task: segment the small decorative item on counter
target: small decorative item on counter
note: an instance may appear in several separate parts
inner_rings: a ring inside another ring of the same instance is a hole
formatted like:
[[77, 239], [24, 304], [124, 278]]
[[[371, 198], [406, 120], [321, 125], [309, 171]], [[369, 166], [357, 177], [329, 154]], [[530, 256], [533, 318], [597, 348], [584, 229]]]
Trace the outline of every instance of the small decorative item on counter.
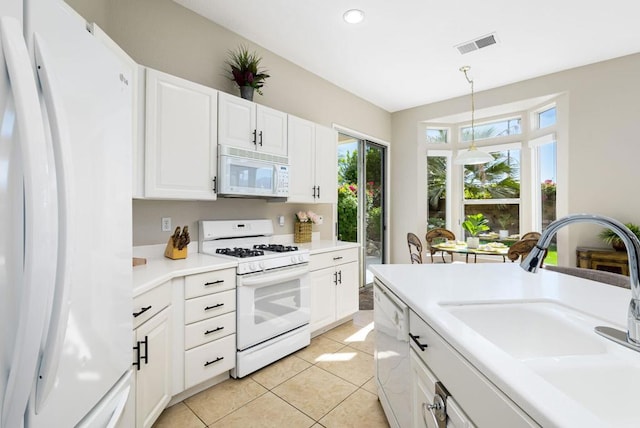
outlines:
[[296, 215], [296, 221], [294, 224], [294, 243], [302, 243], [311, 242], [312, 232], [312, 224], [322, 224], [322, 217], [318, 215], [311, 211], [299, 211]]
[[229, 58], [225, 63], [231, 68], [230, 72], [231, 74], [230, 79], [234, 81], [240, 89], [241, 97], [252, 101], [254, 89], [258, 94], [263, 95], [261, 88], [263, 87], [265, 79], [270, 77], [264, 69], [260, 69], [259, 66], [262, 59], [256, 52], [250, 52], [246, 46], [241, 45], [235, 50], [228, 52]]
[[188, 227], [186, 224], [182, 229], [178, 226], [175, 230], [173, 235], [169, 239], [164, 254], [165, 257], [176, 260], [177, 259], [185, 259], [187, 256], [187, 246], [190, 242], [190, 236], [188, 231]]

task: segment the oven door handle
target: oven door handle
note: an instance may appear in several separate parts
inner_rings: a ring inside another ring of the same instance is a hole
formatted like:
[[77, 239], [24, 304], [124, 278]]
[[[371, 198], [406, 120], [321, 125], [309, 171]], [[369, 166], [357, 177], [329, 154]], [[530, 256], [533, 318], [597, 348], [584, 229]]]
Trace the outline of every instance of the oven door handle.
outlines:
[[247, 278], [238, 277], [238, 286], [252, 286], [258, 288], [273, 285], [293, 279], [301, 277], [309, 272], [308, 265], [303, 267], [270, 273], [260, 274]]

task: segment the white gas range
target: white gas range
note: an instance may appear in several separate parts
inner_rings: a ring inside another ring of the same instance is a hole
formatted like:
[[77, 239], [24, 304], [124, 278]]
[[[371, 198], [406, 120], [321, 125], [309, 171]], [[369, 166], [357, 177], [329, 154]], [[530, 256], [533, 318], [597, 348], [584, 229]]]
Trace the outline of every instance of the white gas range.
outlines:
[[237, 350], [236, 367], [232, 373], [234, 377], [243, 377], [309, 344], [310, 340], [309, 320], [310, 314], [309, 251], [292, 246], [273, 244], [273, 225], [271, 220], [203, 220], [199, 222], [199, 252], [237, 260], [237, 308], [236, 312], [237, 326]]

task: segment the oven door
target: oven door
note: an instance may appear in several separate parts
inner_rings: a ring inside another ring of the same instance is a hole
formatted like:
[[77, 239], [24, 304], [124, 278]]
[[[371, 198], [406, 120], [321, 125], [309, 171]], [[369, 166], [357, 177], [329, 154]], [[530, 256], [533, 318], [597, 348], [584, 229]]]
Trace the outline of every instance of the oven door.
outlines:
[[242, 350], [309, 323], [310, 317], [310, 295], [309, 272], [308, 263], [271, 271], [245, 275], [238, 275], [237, 280], [237, 348]]

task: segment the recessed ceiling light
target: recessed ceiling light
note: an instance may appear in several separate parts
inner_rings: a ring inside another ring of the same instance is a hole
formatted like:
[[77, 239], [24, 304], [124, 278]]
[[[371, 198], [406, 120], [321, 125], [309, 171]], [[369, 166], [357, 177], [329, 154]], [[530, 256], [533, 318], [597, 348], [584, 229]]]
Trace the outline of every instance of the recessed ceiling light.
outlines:
[[343, 19], [348, 23], [352, 24], [356, 24], [362, 22], [364, 19], [364, 13], [362, 10], [356, 9], [352, 9], [347, 11], [343, 14]]

